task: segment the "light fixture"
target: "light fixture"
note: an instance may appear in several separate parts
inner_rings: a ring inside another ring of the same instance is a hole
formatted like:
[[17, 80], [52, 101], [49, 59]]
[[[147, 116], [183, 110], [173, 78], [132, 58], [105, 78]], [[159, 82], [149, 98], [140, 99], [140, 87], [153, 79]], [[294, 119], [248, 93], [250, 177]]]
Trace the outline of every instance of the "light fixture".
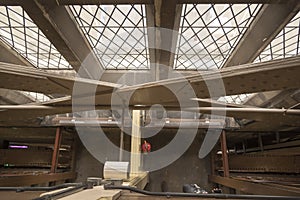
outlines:
[[26, 145], [9, 145], [9, 148], [14, 149], [26, 149], [29, 147]]
[[206, 124], [210, 123], [209, 119], [207, 118], [205, 118], [205, 122]]
[[170, 119], [168, 118], [166, 118], [165, 121], [165, 123], [170, 123]]
[[135, 107], [146, 107], [146, 105], [138, 104], [136, 105], [133, 106]]

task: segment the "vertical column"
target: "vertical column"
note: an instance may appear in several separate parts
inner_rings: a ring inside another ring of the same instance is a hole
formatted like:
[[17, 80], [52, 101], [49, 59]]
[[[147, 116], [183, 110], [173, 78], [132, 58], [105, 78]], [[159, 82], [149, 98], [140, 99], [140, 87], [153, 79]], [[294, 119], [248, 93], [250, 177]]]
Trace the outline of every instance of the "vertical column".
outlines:
[[215, 170], [216, 170], [215, 165], [215, 158], [216, 158], [215, 154], [216, 154], [215, 150], [212, 150], [210, 154], [211, 156], [211, 174], [212, 176], [216, 175]]
[[258, 136], [258, 141], [260, 149], [262, 152], [264, 151], [263, 142], [261, 133], [259, 133]]
[[70, 170], [73, 172], [77, 171], [76, 170], [76, 153], [78, 145], [79, 138], [78, 137], [77, 133], [75, 133], [77, 132], [73, 133], [73, 142], [71, 148], [71, 160], [70, 164], [71, 164]]
[[133, 176], [138, 173], [139, 173], [141, 164], [141, 154], [140, 150], [141, 142], [141, 136], [140, 123], [141, 125], [140, 116], [140, 110], [133, 110], [132, 119], [132, 125], [131, 150], [130, 175]]
[[225, 130], [222, 130], [221, 136], [220, 140], [221, 138], [221, 143], [222, 157], [223, 167], [224, 173], [224, 177], [229, 177], [229, 170], [228, 157], [227, 150], [226, 135]]
[[56, 135], [55, 139], [54, 148], [52, 156], [51, 173], [56, 173], [57, 166], [58, 164], [59, 150], [62, 138], [61, 128], [59, 127], [57, 127], [56, 131]]
[[119, 157], [119, 161], [123, 161], [123, 156], [124, 140], [124, 121], [125, 123], [124, 116], [125, 118], [124, 114], [125, 110], [124, 112], [124, 108], [123, 106], [122, 113], [121, 125], [120, 140], [120, 146]]

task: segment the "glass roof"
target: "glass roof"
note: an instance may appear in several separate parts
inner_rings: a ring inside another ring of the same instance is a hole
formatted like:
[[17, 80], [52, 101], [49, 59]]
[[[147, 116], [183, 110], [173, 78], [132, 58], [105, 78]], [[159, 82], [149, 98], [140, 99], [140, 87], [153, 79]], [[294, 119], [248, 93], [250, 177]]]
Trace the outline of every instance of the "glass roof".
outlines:
[[105, 69], [149, 69], [149, 57], [147, 41], [145, 6], [143, 5], [85, 5], [83, 6], [70, 6], [71, 9], [80, 27], [87, 38], [97, 56]]
[[38, 102], [42, 102], [49, 101], [51, 98], [50, 97], [45, 95], [41, 93], [32, 92], [22, 91], [21, 92], [25, 95], [31, 97], [34, 101]]
[[25, 58], [37, 68], [48, 69], [71, 69], [70, 65], [56, 49], [41, 31], [33, 22], [23, 9], [22, 7], [18, 6], [0, 6], [0, 39], [6, 42], [22, 56]]
[[[299, 55], [300, 49], [299, 45], [300, 29], [300, 12], [298, 12], [298, 13], [284, 28], [272, 41], [265, 49], [256, 59], [254, 62], [260, 62], [278, 59], [283, 58], [287, 58], [292, 56]], [[226, 102], [231, 103], [231, 102], [241, 104], [241, 103], [245, 103], [250, 97], [254, 95], [255, 94], [243, 94], [241, 95], [236, 95], [224, 97], [226, 100]], [[221, 97], [219, 100], [223, 100]]]
[[[300, 12], [298, 12], [298, 13], [284, 28], [272, 41], [256, 59], [254, 62], [256, 63], [259, 62], [291, 57], [297, 55], [299, 55], [300, 51], [299, 43], [300, 35]], [[245, 103], [250, 97], [254, 95], [255, 94], [243, 94], [239, 95], [235, 95], [222, 97], [217, 100], [223, 102], [241, 104]]]
[[292, 56], [299, 55], [300, 51], [299, 41], [300, 37], [300, 12], [298, 12], [298, 13], [284, 28], [273, 40], [256, 59], [254, 62], [259, 62], [273, 60], [283, 58], [287, 58]]
[[176, 54], [176, 58], [174, 67], [175, 69], [192, 70], [198, 69], [205, 70], [221, 68], [224, 63], [245, 32], [260, 9], [261, 5], [257, 4], [184, 4], [181, 17], [181, 23], [179, 31], [180, 35], [178, 39]]
[[[173, 68], [180, 70], [208, 70], [221, 68], [230, 54], [243, 36], [261, 7], [261, 4], [183, 4], [181, 18], [174, 65]], [[150, 64], [149, 59], [145, 5], [76, 5], [69, 6], [79, 26], [88, 40], [99, 60], [106, 69], [149, 69]], [[48, 69], [72, 69], [70, 65], [56, 49], [20, 6], [0, 6], [0, 39], [8, 44], [37, 68]], [[299, 45], [300, 33], [300, 13], [298, 13], [268, 46], [254, 62], [257, 62], [289, 57], [299, 54], [300, 49]], [[243, 94], [221, 97], [217, 100], [225, 102], [241, 104], [254, 94]], [[48, 96], [41, 97], [42, 94], [24, 92], [28, 95], [33, 96], [36, 100], [41, 101], [48, 100]]]
[[240, 104], [244, 104], [253, 94], [253, 93], [249, 94], [245, 94], [235, 95], [220, 97], [218, 100], [218, 101], [226, 103]]

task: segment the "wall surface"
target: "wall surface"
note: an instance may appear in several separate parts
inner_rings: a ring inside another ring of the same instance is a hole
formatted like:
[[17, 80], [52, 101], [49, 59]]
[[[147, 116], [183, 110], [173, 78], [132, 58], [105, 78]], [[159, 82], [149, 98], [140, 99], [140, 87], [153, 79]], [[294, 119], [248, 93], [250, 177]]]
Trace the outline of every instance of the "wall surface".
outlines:
[[[150, 182], [147, 186], [146, 190], [155, 191], [182, 192], [182, 186], [185, 184], [191, 184], [196, 183], [201, 187], [207, 190], [211, 190], [211, 184], [209, 183], [207, 178], [211, 171], [210, 166], [210, 156], [208, 156], [204, 159], [198, 159], [198, 153], [204, 137], [205, 136], [203, 132], [199, 131], [190, 147], [188, 149], [180, 158], [170, 165], [162, 169], [150, 173]], [[160, 143], [165, 143], [176, 135], [170, 131], [163, 131], [159, 134], [164, 134], [164, 140], [161, 139], [161, 136], [153, 139], [151, 142], [155, 148], [156, 144], [158, 147]]]
[[[103, 171], [104, 163], [102, 163], [95, 158], [95, 156], [90, 153], [87, 149], [91, 148], [90, 147], [86, 148], [82, 141], [79, 139], [76, 151], [76, 164], [77, 180], [75, 181], [79, 182], [86, 181], [88, 177], [98, 177], [103, 178]], [[116, 128], [105, 128], [103, 129], [109, 139], [115, 146], [119, 146], [120, 140], [120, 129]], [[99, 152], [102, 153], [107, 154], [106, 159], [108, 161], [117, 161], [119, 157], [119, 152], [114, 152], [109, 148], [111, 144], [106, 144], [100, 148], [107, 150], [107, 152]], [[124, 148], [127, 150], [131, 149], [130, 148], [130, 138], [129, 136], [125, 134], [124, 137]], [[96, 128], [91, 128], [93, 129], [88, 129], [86, 133], [83, 134], [97, 134], [100, 131]], [[125, 162], [127, 159], [129, 162], [129, 158], [124, 158]], [[100, 147], [100, 143], [99, 146]]]
[[87, 180], [87, 177], [98, 177], [102, 178], [103, 174], [103, 164], [93, 157], [83, 145], [80, 141], [78, 147], [77, 145], [76, 160], [76, 167], [77, 177], [76, 182], [83, 182]]
[[[150, 173], [150, 182], [145, 189], [152, 191], [159, 191], [182, 192], [182, 188], [183, 184], [191, 183], [195, 183], [207, 190], [211, 190], [211, 184], [208, 182], [207, 177], [210, 173], [210, 156], [208, 156], [204, 159], [198, 159], [198, 153], [205, 135], [203, 131], [199, 131], [190, 147], [188, 149], [177, 161], [164, 168]], [[80, 142], [77, 151], [77, 157], [76, 170], [78, 174], [77, 181], [85, 181], [87, 177], [102, 177], [103, 173], [103, 164], [93, 157]], [[151, 143], [153, 151], [157, 150], [166, 145], [173, 139], [176, 134], [176, 129], [165, 129], [154, 136], [148, 138], [147, 141]], [[120, 129], [107, 129], [105, 131], [110, 140], [115, 144], [119, 144], [120, 136]], [[125, 149], [130, 150], [130, 137], [126, 135], [125, 140]], [[107, 158], [110, 160], [116, 159], [115, 155], [113, 158]]]

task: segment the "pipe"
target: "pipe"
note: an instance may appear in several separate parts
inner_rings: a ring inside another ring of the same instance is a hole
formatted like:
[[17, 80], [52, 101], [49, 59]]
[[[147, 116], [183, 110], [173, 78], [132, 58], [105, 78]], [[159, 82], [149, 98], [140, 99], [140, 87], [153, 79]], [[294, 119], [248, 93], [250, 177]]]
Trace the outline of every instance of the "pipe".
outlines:
[[14, 191], [18, 192], [31, 191], [49, 191], [53, 190], [60, 189], [68, 187], [78, 186], [82, 186], [85, 184], [81, 183], [67, 183], [63, 184], [54, 186], [46, 187], [0, 187], [0, 191]]
[[191, 107], [193, 108], [188, 108], [185, 110], [190, 111], [199, 111], [203, 113], [207, 113], [212, 111], [221, 112], [235, 112], [250, 113], [255, 112], [260, 113], [264, 113], [277, 114], [275, 113], [282, 114], [299, 115], [300, 113], [300, 109], [285, 109], [271, 108], [267, 108], [249, 107], [244, 108], [220, 107]]
[[299, 200], [299, 197], [293, 196], [279, 196], [259, 195], [245, 195], [225, 194], [206, 194], [186, 193], [164, 192], [152, 192], [144, 190], [141, 190], [133, 187], [125, 186], [117, 186], [105, 184], [104, 187], [105, 190], [111, 189], [115, 189], [128, 190], [132, 192], [134, 192], [146, 195], [155, 196], [165, 196], [169, 198], [172, 197], [190, 197], [207, 198], [211, 198], [230, 199], [260, 199], [267, 200], [271, 199], [290, 200]]

